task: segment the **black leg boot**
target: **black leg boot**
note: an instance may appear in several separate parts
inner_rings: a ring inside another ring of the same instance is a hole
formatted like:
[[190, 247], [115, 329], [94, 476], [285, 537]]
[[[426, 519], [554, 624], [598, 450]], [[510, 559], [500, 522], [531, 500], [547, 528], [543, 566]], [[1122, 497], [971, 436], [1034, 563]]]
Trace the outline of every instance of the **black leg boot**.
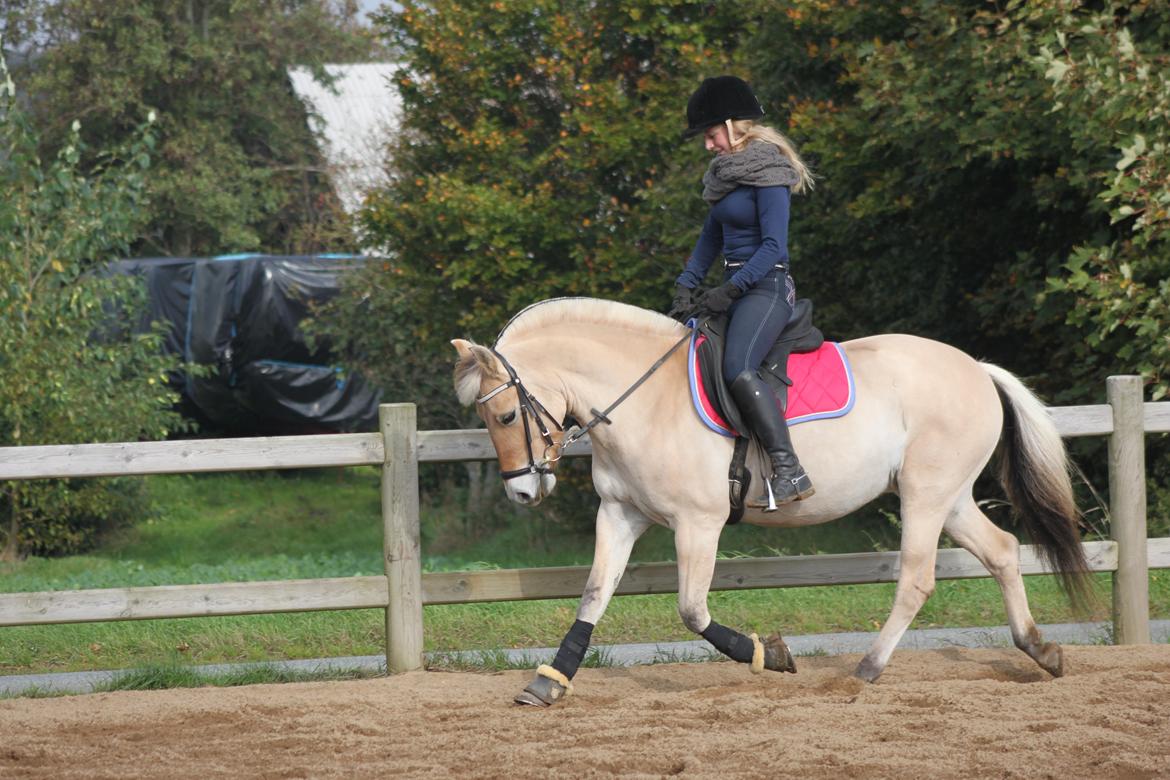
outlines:
[[[813, 496], [815, 490], [809, 478], [800, 464], [793, 450], [787, 426], [777, 405], [771, 388], [753, 371], [745, 371], [736, 377], [731, 386], [732, 395], [740, 412], [770, 458], [773, 472], [768, 479], [775, 506]], [[769, 512], [773, 509], [766, 494], [762, 502], [769, 506]]]

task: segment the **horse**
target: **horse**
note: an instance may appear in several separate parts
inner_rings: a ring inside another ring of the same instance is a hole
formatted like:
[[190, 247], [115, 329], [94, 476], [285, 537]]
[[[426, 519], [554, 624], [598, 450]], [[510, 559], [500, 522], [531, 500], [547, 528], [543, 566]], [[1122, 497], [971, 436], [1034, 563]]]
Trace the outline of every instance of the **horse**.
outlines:
[[[714, 622], [706, 605], [720, 534], [729, 514], [728, 470], [734, 443], [704, 426], [690, 404], [685, 350], [670, 351], [689, 336], [689, 328], [661, 314], [614, 301], [562, 297], [540, 302], [521, 310], [503, 328], [493, 348], [456, 338], [455, 393], [462, 404], [477, 406], [497, 455], [507, 497], [521, 505], [536, 506], [555, 489], [555, 466], [565, 446], [581, 433], [566, 431], [565, 420], [585, 421], [592, 445], [592, 480], [599, 496], [593, 561], [574, 623], [551, 665], [542, 665], [516, 702], [547, 707], [572, 691], [571, 679], [624, 572], [634, 542], [654, 523], [673, 530], [678, 571], [678, 612], [684, 624], [727, 655], [760, 670], [795, 671], [791, 656], [779, 635], [760, 640]], [[942, 531], [983, 563], [1001, 590], [1014, 644], [1054, 678], [1064, 674], [1061, 646], [1044, 640], [1031, 614], [1019, 566], [1017, 537], [993, 524], [973, 498], [973, 485], [998, 448], [1000, 482], [1027, 531], [1075, 605], [1090, 592], [1067, 456], [1062, 440], [1043, 403], [1014, 374], [940, 342], [905, 334], [883, 334], [841, 343], [855, 376], [855, 405], [847, 415], [793, 425], [793, 445], [816, 488], [815, 495], [768, 512], [748, 506], [743, 521], [764, 526], [797, 527], [837, 520], [889, 491], [899, 496], [901, 517], [900, 566], [892, 610], [853, 674], [873, 683], [886, 667], [899, 640], [934, 589], [936, 552]], [[755, 474], [768, 474], [761, 452], [753, 451], [748, 464]]]

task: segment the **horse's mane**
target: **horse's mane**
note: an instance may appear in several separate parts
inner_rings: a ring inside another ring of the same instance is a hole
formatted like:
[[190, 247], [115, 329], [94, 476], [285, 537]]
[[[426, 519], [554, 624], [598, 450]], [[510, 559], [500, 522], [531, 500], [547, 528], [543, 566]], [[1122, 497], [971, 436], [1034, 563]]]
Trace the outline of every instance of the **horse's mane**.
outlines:
[[662, 314], [621, 302], [583, 297], [566, 297], [545, 300], [530, 305], [513, 316], [496, 337], [498, 346], [506, 336], [510, 339], [523, 337], [529, 333], [556, 324], [562, 324], [567, 321], [611, 326], [633, 330], [648, 334], [677, 335], [678, 323]]

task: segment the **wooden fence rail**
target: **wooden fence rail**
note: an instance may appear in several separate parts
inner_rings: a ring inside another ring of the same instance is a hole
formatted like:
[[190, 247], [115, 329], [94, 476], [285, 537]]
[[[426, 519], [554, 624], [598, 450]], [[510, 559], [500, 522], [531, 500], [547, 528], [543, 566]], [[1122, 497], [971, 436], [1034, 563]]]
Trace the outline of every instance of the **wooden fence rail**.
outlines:
[[[369, 608], [386, 610], [387, 669], [401, 671], [422, 667], [422, 611], [423, 605], [575, 597], [582, 592], [589, 567], [557, 567], [496, 571], [421, 573], [418, 520], [418, 463], [496, 459], [485, 430], [417, 431], [414, 404], [385, 404], [380, 410], [380, 433], [241, 439], [0, 448], [0, 480], [66, 477], [84, 477], [370, 465], [382, 466], [385, 575], [363, 577], [0, 594], [0, 626]], [[1170, 431], [1170, 403], [1143, 403], [1139, 377], [1110, 377], [1106, 384], [1109, 404], [1050, 408], [1062, 437], [1109, 436], [1111, 540], [1084, 544], [1092, 570], [1114, 572], [1113, 605], [1116, 642], [1148, 643], [1148, 568], [1170, 568], [1170, 539], [1147, 539], [1145, 491], [1144, 434]], [[889, 582], [898, 579], [898, 552], [719, 560], [711, 590]], [[677, 592], [677, 572], [674, 563], [630, 564], [616, 593], [623, 595]], [[939, 550], [936, 579], [986, 577], [988, 572], [965, 550]], [[1033, 547], [1020, 548], [1023, 574], [1045, 573]], [[567, 456], [587, 456], [591, 452], [587, 438], [570, 449]]]

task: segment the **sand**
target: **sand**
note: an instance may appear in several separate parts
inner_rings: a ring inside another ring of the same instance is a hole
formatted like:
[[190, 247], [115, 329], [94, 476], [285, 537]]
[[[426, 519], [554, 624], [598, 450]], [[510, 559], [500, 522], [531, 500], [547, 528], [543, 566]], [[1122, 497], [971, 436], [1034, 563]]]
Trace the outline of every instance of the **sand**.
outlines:
[[882, 679], [866, 686], [850, 676], [859, 656], [798, 658], [799, 674], [752, 676], [744, 666], [727, 663], [681, 664], [581, 670], [574, 694], [555, 708], [516, 708], [510, 700], [530, 679], [530, 671], [488, 674], [423, 672], [363, 681], [113, 693], [59, 698], [0, 700], [0, 778], [247, 777], [270, 778], [431, 777], [492, 778], [538, 777], [887, 778], [1170, 778], [1170, 645], [1137, 647], [1066, 647], [1066, 677], [1052, 680], [1020, 652], [1008, 648], [896, 652]]

